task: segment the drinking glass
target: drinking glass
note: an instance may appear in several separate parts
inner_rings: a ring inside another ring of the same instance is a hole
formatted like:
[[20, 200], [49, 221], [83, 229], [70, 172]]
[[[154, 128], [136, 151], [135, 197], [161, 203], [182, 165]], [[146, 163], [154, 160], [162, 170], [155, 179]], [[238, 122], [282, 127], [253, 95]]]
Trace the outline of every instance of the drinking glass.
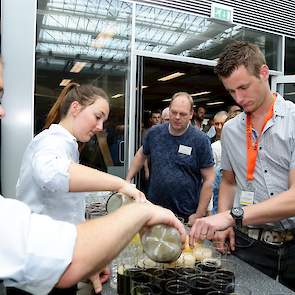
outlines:
[[172, 280], [168, 281], [165, 285], [165, 288], [166, 294], [171, 295], [186, 295], [191, 294], [189, 286], [187, 285], [185, 281], [180, 280], [176, 279], [178, 280]]
[[131, 290], [131, 295], [153, 295], [153, 292], [151, 288], [145, 285], [138, 285], [134, 287]]

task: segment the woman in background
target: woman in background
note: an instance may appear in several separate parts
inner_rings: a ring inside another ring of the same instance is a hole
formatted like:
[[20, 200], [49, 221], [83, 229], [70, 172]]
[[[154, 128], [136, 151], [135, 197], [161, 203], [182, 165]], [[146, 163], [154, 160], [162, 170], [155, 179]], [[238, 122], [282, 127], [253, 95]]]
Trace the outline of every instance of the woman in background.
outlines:
[[[45, 125], [46, 129], [36, 136], [29, 145], [24, 154], [16, 189], [16, 194], [18, 199], [27, 203], [33, 212], [48, 215], [53, 218], [77, 224], [84, 220], [85, 212], [85, 192], [98, 191], [117, 191], [130, 196], [138, 201], [145, 201], [144, 194], [122, 179], [112, 175], [79, 164], [78, 142], [88, 142], [94, 134], [103, 130], [103, 123], [107, 120], [109, 113], [109, 104], [107, 95], [102, 89], [89, 85], [79, 85], [71, 82], [61, 93], [48, 115]], [[75, 294], [75, 287], [70, 290], [59, 290], [55, 289], [49, 294]], [[99, 277], [93, 276], [91, 281], [95, 282]]]

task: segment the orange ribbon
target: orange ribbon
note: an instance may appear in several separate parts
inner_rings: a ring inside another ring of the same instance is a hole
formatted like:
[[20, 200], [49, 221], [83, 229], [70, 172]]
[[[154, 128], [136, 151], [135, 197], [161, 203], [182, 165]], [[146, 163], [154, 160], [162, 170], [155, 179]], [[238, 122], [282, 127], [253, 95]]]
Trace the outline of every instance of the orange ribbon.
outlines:
[[252, 117], [250, 113], [247, 113], [246, 122], [246, 135], [247, 155], [247, 180], [251, 182], [254, 178], [254, 174], [256, 163], [258, 152], [258, 144], [265, 126], [270, 119], [272, 118], [274, 111], [274, 106], [276, 98], [276, 96], [275, 95], [273, 103], [264, 118], [264, 121], [262, 126], [261, 131], [253, 146], [252, 135]]

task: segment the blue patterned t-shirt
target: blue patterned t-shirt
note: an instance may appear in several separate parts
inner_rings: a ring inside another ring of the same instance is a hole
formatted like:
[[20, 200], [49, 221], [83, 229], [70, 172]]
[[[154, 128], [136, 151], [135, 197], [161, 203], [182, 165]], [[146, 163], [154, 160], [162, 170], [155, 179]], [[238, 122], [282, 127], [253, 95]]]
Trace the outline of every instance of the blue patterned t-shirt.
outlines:
[[[160, 124], [151, 128], [144, 139], [143, 150], [144, 154], [150, 156], [151, 167], [150, 168], [150, 183], [148, 193], [148, 198], [151, 202], [172, 210], [176, 214], [182, 217], [187, 218], [196, 211], [198, 204], [200, 191], [202, 183], [202, 178], [200, 169], [210, 167], [214, 165], [210, 140], [206, 134], [190, 125], [185, 133], [180, 136], [174, 136], [170, 134], [168, 128], [169, 124]], [[186, 147], [191, 147], [191, 154], [180, 153], [179, 148], [180, 144]]]

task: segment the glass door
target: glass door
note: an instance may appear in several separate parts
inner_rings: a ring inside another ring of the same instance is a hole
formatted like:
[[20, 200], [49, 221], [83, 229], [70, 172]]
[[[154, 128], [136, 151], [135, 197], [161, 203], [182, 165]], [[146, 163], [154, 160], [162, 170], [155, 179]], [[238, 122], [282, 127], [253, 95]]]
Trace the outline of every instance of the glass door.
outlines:
[[271, 86], [272, 91], [275, 91], [279, 93], [287, 100], [289, 100], [295, 103], [295, 75], [287, 75], [285, 76], [280, 76], [272, 77]]

